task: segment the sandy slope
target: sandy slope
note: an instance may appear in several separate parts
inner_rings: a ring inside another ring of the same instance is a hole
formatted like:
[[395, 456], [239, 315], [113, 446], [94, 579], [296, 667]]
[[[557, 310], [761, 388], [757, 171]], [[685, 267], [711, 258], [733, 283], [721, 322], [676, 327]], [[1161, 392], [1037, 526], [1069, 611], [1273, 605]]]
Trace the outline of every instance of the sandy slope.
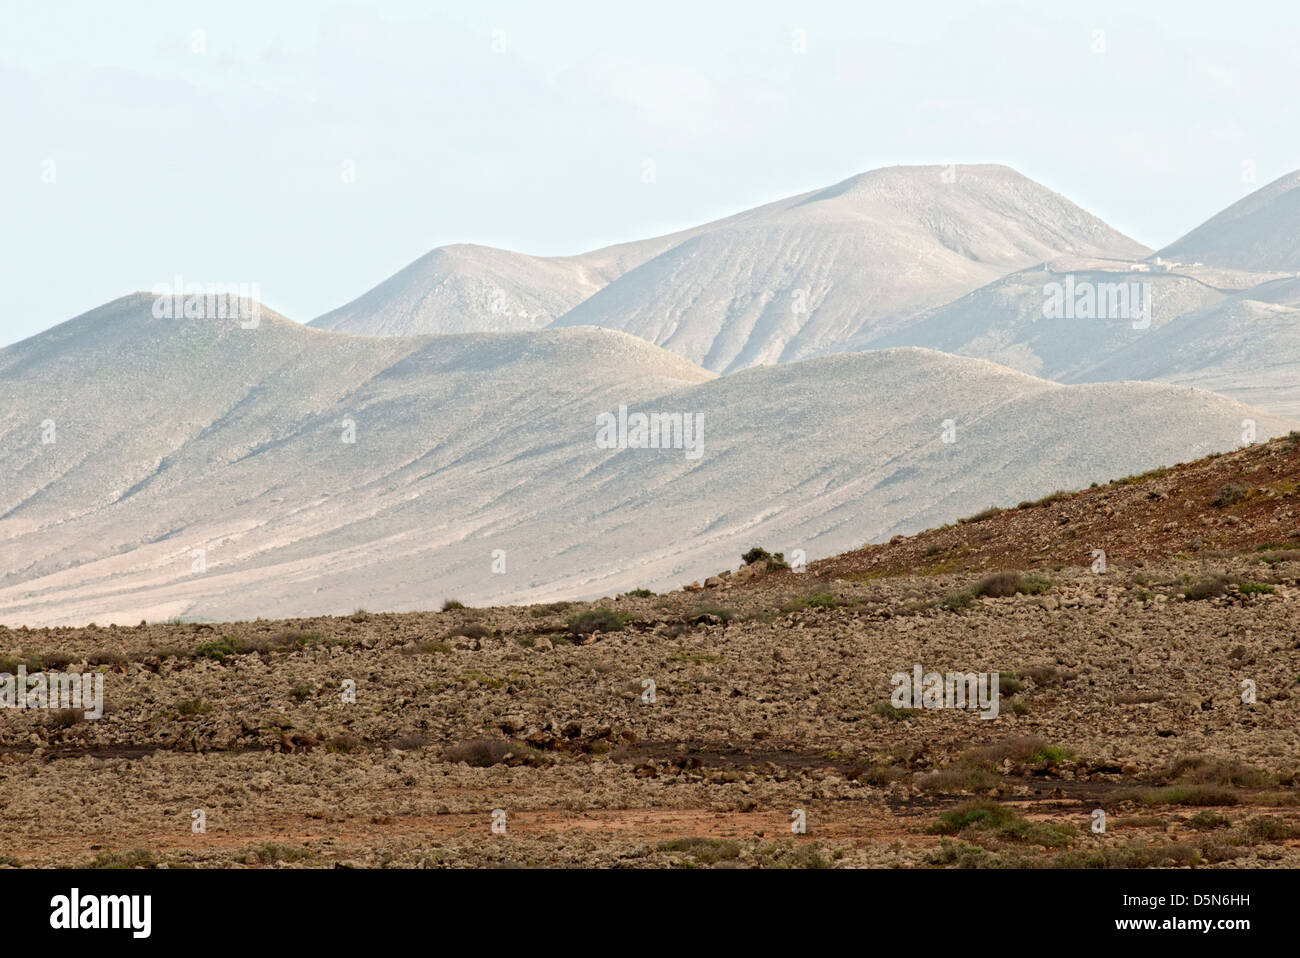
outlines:
[[1161, 251], [1164, 258], [1249, 270], [1300, 273], [1300, 171], [1295, 171], [1277, 179], [1234, 204]]
[[457, 245], [435, 249], [353, 301], [312, 321], [314, 327], [364, 335], [395, 335], [503, 331], [541, 328], [603, 286], [609, 279], [603, 271], [588, 266], [576, 258], [544, 258], [476, 245]]
[[[0, 386], [7, 410], [0, 435], [0, 468], [8, 479], [0, 493], [0, 622], [136, 621], [181, 615], [205, 619], [427, 607], [449, 594], [478, 603], [595, 595], [641, 586], [661, 588], [704, 575], [756, 542], [815, 557], [1010, 502], [1235, 446], [1245, 417], [1256, 419], [1260, 439], [1295, 424], [1194, 389], [1132, 383], [1064, 387], [986, 363], [913, 348], [842, 355], [717, 377], [664, 350], [618, 332], [582, 329], [437, 337], [369, 338], [314, 331], [268, 314], [256, 331], [218, 320], [154, 320], [144, 295], [118, 301], [0, 353]], [[622, 405], [637, 411], [699, 415], [704, 425], [702, 456], [693, 460], [681, 449], [603, 449], [596, 443], [596, 417]], [[56, 421], [57, 442], [41, 443], [41, 422]], [[206, 571], [194, 574], [192, 549], [206, 549]], [[504, 551], [506, 572], [493, 572], [494, 550]], [[955, 443], [941, 441], [947, 419], [954, 422]], [[349, 419], [357, 441], [343, 442]]]

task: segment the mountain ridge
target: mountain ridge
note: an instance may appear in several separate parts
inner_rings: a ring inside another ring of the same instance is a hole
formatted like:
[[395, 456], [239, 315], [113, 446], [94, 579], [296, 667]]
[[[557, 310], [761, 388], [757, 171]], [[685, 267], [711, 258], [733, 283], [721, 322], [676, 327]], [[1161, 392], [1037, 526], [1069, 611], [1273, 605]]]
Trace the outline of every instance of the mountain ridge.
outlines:
[[[234, 323], [154, 319], [147, 299], [128, 297], [45, 337], [0, 351], [0, 388], [10, 412], [0, 424], [0, 468], [15, 479], [0, 490], [0, 621], [16, 623], [251, 617], [270, 613], [427, 608], [433, 595], [454, 594], [468, 601], [529, 601], [679, 584], [758, 540], [816, 556], [946, 521], [991, 503], [1236, 446], [1244, 417], [1257, 417], [1260, 437], [1287, 432], [1296, 424], [1194, 389], [1148, 384], [1063, 386], [984, 362], [916, 348], [841, 354], [719, 376], [631, 335], [594, 328], [416, 337], [355, 337], [271, 321], [251, 330]], [[694, 461], [680, 449], [602, 448], [596, 440], [598, 417], [620, 408], [703, 417], [703, 457]], [[116, 351], [84, 332], [135, 330]], [[50, 418], [58, 424], [57, 442], [42, 444], [40, 424]], [[497, 549], [508, 559], [506, 574], [491, 571]], [[944, 443], [945, 419], [954, 421], [955, 442]], [[205, 570], [194, 572], [195, 549], [204, 549]]]

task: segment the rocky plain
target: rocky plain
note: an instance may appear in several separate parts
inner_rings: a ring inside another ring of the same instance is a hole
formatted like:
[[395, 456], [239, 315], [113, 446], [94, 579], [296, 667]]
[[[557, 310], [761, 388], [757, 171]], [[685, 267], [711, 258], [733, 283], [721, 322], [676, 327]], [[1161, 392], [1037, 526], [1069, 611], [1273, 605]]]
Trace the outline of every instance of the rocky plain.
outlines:
[[[791, 569], [787, 558], [756, 547], [741, 565], [661, 595], [641, 589], [597, 601], [471, 609], [450, 596], [429, 595], [430, 611], [254, 621], [93, 624], [77, 628], [0, 628], [0, 670], [103, 673], [104, 716], [93, 720], [74, 710], [7, 710], [0, 735], [0, 861], [5, 866], [182, 867], [1293, 867], [1300, 866], [1300, 435], [971, 517], [958, 523]], [[995, 719], [964, 708], [898, 708], [892, 678], [914, 670], [997, 674], [1000, 704]]]

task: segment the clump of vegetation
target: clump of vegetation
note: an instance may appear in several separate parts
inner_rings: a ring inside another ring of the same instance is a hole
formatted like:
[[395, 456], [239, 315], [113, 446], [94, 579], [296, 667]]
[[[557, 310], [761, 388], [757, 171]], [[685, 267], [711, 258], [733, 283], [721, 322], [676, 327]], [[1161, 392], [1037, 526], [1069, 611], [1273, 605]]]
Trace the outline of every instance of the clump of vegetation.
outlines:
[[916, 716], [918, 710], [907, 708], [898, 708], [888, 701], [883, 701], [875, 704], [871, 710], [872, 714], [881, 716], [891, 721], [903, 721]]
[[951, 866], [963, 869], [985, 869], [1014, 867], [1014, 864], [982, 847], [964, 842], [954, 843], [950, 838], [943, 838], [938, 849], [928, 857], [929, 864], [940, 866]]
[[1230, 826], [1230, 820], [1225, 816], [1209, 810], [1202, 810], [1191, 816], [1187, 823], [1190, 827], [1199, 831], [1207, 831]]
[[86, 658], [86, 664], [93, 667], [106, 666], [115, 668], [126, 665], [129, 660], [125, 654], [116, 651], [101, 650], [90, 653]]
[[798, 598], [783, 606], [780, 610], [785, 613], [814, 608], [837, 608], [841, 603], [835, 596], [828, 592], [819, 592]]
[[326, 750], [331, 753], [348, 754], [360, 747], [362, 743], [360, 739], [349, 733], [343, 733], [332, 737], [326, 741]]
[[84, 710], [68, 708], [55, 711], [48, 720], [49, 725], [55, 728], [70, 728], [86, 720]]
[[1239, 593], [1247, 595], [1260, 594], [1273, 594], [1275, 590], [1271, 585], [1224, 574], [1216, 574], [1185, 585], [1181, 591], [1186, 601], [1197, 601], [1224, 596], [1230, 586], [1235, 586]]
[[525, 764], [534, 765], [545, 764], [549, 760], [540, 751], [520, 743], [511, 742], [499, 737], [481, 737], [468, 740], [448, 748], [444, 753], [444, 760], [448, 762], [464, 762], [473, 767], [484, 768], [500, 764]]
[[1074, 760], [1076, 756], [1072, 749], [1062, 746], [1042, 745], [1033, 749], [1025, 759], [1030, 763], [1037, 763], [1056, 764]]
[[1224, 595], [1231, 580], [1227, 575], [1217, 575], [1210, 577], [1204, 578], [1185, 587], [1182, 591], [1185, 601], [1199, 601]]
[[1242, 800], [1237, 793], [1226, 788], [1204, 785], [1178, 785], [1162, 788], [1150, 789], [1133, 792], [1123, 792], [1115, 797], [1119, 800], [1133, 801], [1146, 805], [1176, 805], [1196, 807], [1226, 807], [1240, 804]]
[[1115, 481], [1114, 485], [1134, 485], [1141, 484], [1153, 479], [1162, 478], [1170, 473], [1170, 468], [1162, 466], [1140, 474], [1134, 474]]
[[985, 576], [973, 587], [973, 592], [976, 597], [1005, 597], [1017, 594], [1039, 595], [1051, 589], [1053, 583], [1045, 577], [1034, 573], [1026, 574], [1006, 570]]
[[86, 867], [94, 869], [116, 870], [141, 868], [146, 869], [156, 869], [160, 863], [153, 851], [142, 849], [138, 849], [127, 852], [120, 852], [100, 851]]
[[465, 609], [466, 607], [463, 603], [457, 600], [448, 598], [443, 601], [441, 608], [442, 612], [461, 610]]
[[706, 664], [715, 663], [721, 661], [721, 657], [715, 654], [700, 652], [696, 652], [683, 649], [674, 652], [668, 656], [668, 661], [673, 662], [688, 662], [692, 664]]
[[1051, 848], [1067, 847], [1077, 834], [1075, 827], [1065, 824], [1030, 823], [1015, 809], [990, 801], [984, 800], [963, 804], [952, 810], [942, 813], [937, 823], [930, 828], [931, 833], [946, 835], [988, 836], [1015, 843], [1040, 845]]
[[555, 614], [561, 614], [568, 611], [574, 603], [566, 601], [542, 604], [532, 607], [531, 612], [532, 615], [539, 618]]
[[978, 523], [990, 519], [999, 515], [1004, 511], [1001, 507], [992, 506], [969, 517], [958, 520], [959, 524], [969, 524]]
[[1287, 550], [1275, 549], [1267, 552], [1259, 557], [1259, 561], [1271, 566], [1285, 562], [1300, 562], [1300, 550]]
[[438, 639], [427, 639], [415, 644], [413, 648], [409, 650], [407, 654], [446, 654], [452, 651], [451, 646], [445, 641]]
[[1053, 586], [1052, 581], [1046, 577], [1036, 573], [1024, 574], [1010, 570], [1004, 570], [987, 575], [969, 588], [952, 592], [938, 603], [939, 607], [953, 612], [969, 607], [976, 598], [987, 597], [993, 598], [1013, 596], [1017, 594], [1038, 595], [1049, 591]]
[[774, 869], [829, 869], [834, 867], [833, 863], [825, 854], [820, 846], [815, 843], [790, 842], [764, 844], [755, 849], [755, 858], [759, 867]]
[[584, 612], [570, 619], [568, 626], [569, 633], [573, 635], [587, 636], [599, 632], [607, 633], [623, 631], [633, 617], [604, 607], [599, 607]]
[[0, 656], [0, 673], [15, 674], [20, 665], [25, 667], [28, 673], [42, 672], [45, 667], [44, 658], [38, 654], [21, 658], [11, 655]]
[[300, 846], [283, 845], [271, 842], [266, 842], [260, 846], [256, 846], [245, 850], [244, 855], [245, 860], [251, 859], [263, 865], [273, 865], [281, 862], [290, 863], [312, 858], [312, 851]]
[[1248, 595], [1255, 594], [1274, 594], [1276, 589], [1270, 584], [1251, 581], [1243, 581], [1238, 587], [1240, 593]]
[[987, 768], [959, 763], [936, 769], [918, 777], [917, 784], [926, 791], [945, 793], [986, 791], [997, 786], [999, 782], [998, 777]]
[[476, 624], [465, 624], [454, 629], [447, 635], [450, 637], [460, 637], [472, 639], [482, 639], [492, 635], [492, 631], [488, 628], [484, 626]]
[[723, 861], [730, 861], [739, 858], [742, 850], [739, 842], [731, 839], [721, 839], [698, 837], [682, 837], [659, 842], [658, 851], [688, 855], [695, 865], [713, 865]]
[[1249, 495], [1248, 487], [1240, 483], [1231, 483], [1220, 489], [1210, 504], [1217, 508], [1225, 508], [1237, 505], [1245, 501]]
[[955, 590], [947, 595], [938, 603], [938, 607], [950, 611], [960, 611], [972, 605], [975, 598], [971, 590]]
[[1128, 705], [1151, 704], [1163, 701], [1165, 697], [1164, 693], [1153, 691], [1134, 691], [1117, 693], [1112, 700], [1118, 705]]
[[1155, 846], [1142, 845], [1114, 846], [1094, 849], [1062, 852], [1052, 858], [1051, 867], [1074, 869], [1126, 869], [1197, 865], [1203, 861], [1201, 853], [1192, 845], [1184, 843], [1169, 843]]
[[1070, 494], [1064, 490], [1057, 490], [1037, 501], [1023, 501], [1018, 504], [1017, 509], [1025, 509], [1037, 507], [1045, 507], [1063, 499], [1067, 498]]
[[880, 787], [905, 779], [908, 774], [906, 770], [893, 765], [867, 761], [857, 761], [846, 774], [847, 779], [869, 785]]
[[1300, 827], [1273, 816], [1257, 815], [1248, 819], [1242, 823], [1242, 829], [1247, 838], [1254, 842], [1267, 841], [1283, 841], [1300, 837]]
[[656, 595], [652, 590], [641, 588], [637, 588], [624, 593], [623, 595], [629, 597], [636, 597], [641, 598], [652, 597]]
[[750, 549], [741, 556], [743, 562], [748, 565], [760, 562], [765, 563], [768, 571], [773, 571], [781, 569], [788, 569], [789, 565], [784, 558], [784, 554], [780, 552], [770, 553], [766, 550], [757, 546]]
[[1075, 673], [1050, 665], [1035, 665], [1024, 668], [1021, 673], [1024, 677], [1033, 681], [1036, 686], [1044, 687], [1060, 685], [1076, 677]]
[[195, 699], [184, 700], [177, 703], [176, 710], [179, 715], [189, 717], [211, 713], [213, 706], [209, 702], [202, 698], [193, 698]]
[[224, 663], [227, 658], [240, 655], [299, 649], [323, 640], [319, 633], [287, 631], [272, 637], [249, 637], [227, 634], [216, 640], [199, 644], [192, 652], [194, 658], [208, 658]]
[[1156, 772], [1156, 780], [1162, 783], [1179, 783], [1206, 784], [1252, 788], [1265, 788], [1276, 783], [1275, 776], [1239, 760], [1198, 755], [1180, 758]]
[[733, 610], [721, 607], [713, 606], [708, 606], [697, 609], [693, 620], [697, 623], [709, 617], [716, 618], [724, 624], [730, 623], [734, 619], [736, 614]]
[[323, 636], [316, 632], [286, 631], [273, 638], [271, 642], [273, 647], [282, 648], [300, 648], [323, 641]]
[[1053, 764], [1076, 759], [1075, 753], [1067, 747], [1050, 745], [1042, 739], [1032, 736], [1016, 736], [988, 745], [969, 749], [961, 757], [962, 762], [969, 765], [995, 767], [1009, 761], [1014, 764]]

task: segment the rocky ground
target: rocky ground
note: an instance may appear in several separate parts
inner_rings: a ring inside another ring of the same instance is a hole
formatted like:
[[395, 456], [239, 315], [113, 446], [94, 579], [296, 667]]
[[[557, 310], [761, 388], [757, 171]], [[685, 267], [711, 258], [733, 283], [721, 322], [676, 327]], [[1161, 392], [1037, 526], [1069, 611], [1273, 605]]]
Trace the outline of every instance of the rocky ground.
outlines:
[[[41, 630], [0, 629], [0, 672], [45, 669], [104, 674], [105, 715], [89, 721], [79, 711], [5, 710], [0, 728], [0, 864], [18, 866], [280, 867], [498, 865], [651, 867], [1300, 866], [1300, 624], [1300, 553], [1294, 481], [1278, 479], [1300, 456], [1286, 440], [1179, 469], [1217, 469], [1204, 488], [1173, 473], [1144, 477], [850, 554], [795, 573], [760, 557], [739, 572], [666, 595], [627, 595], [599, 602], [328, 618], [212, 624], [179, 623]], [[964, 709], [899, 708], [891, 702], [892, 675], [922, 670], [999, 673], [999, 715], [991, 720]], [[1108, 565], [1098, 572], [1066, 544], [1105, 543]], [[1112, 535], [1065, 538], [1070, 528], [1114, 521]], [[1156, 521], [1172, 546], [1148, 551], [1142, 531]], [[1193, 553], [1176, 537], [1195, 533], [1203, 544]], [[504, 833], [493, 833], [494, 812], [504, 813]]]

